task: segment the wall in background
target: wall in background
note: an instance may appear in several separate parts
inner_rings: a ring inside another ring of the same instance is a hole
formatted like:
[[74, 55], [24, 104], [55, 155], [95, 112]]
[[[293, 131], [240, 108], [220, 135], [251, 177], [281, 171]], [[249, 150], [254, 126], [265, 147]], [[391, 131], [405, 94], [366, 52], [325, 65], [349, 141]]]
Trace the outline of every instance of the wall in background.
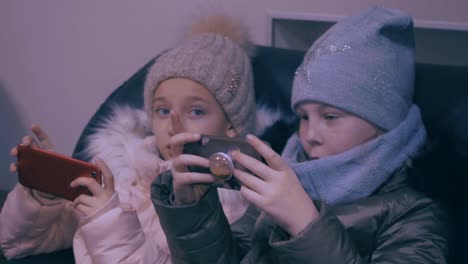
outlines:
[[[416, 52], [416, 61], [419, 63], [438, 64], [468, 66], [468, 27], [468, 23], [448, 23], [441, 21], [426, 21], [414, 20], [414, 32]], [[336, 17], [324, 16], [317, 14], [298, 12], [291, 12], [287, 13], [279, 12], [274, 12], [270, 14], [271, 18], [271, 27], [270, 46], [307, 51], [313, 42], [338, 21], [342, 17]]]
[[367, 0], [323, 0], [319, 1], [301, 0], [214, 1], [200, 0], [184, 1], [180, 0], [170, 1], [141, 0], [137, 1], [113, 0], [96, 1], [92, 0], [71, 1], [49, 0], [33, 1], [32, 0], [0, 1], [0, 119], [1, 123], [0, 148], [0, 189], [11, 189], [17, 179], [7, 172], [11, 158], [7, 155], [10, 147], [17, 144], [33, 122], [42, 125], [49, 133], [61, 153], [70, 154], [84, 126], [103, 100], [118, 86], [155, 55], [180, 40], [184, 26], [195, 16], [211, 11], [224, 11], [243, 19], [251, 31], [255, 44], [270, 44], [268, 12], [273, 11], [298, 12], [311, 12], [320, 14], [345, 16], [353, 13], [370, 4], [383, 4], [405, 10], [417, 19], [443, 21], [468, 24], [468, 0], [416, 0], [412, 1], [402, 0], [371, 1]]

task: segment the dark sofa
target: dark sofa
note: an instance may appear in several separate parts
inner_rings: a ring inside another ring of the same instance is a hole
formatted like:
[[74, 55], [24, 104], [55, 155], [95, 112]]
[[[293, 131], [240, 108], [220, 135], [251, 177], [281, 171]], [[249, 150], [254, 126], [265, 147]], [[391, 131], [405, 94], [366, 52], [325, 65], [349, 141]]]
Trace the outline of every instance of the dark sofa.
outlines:
[[[444, 204], [450, 217], [451, 234], [450, 243], [450, 263], [468, 263], [463, 253], [464, 238], [468, 235], [468, 230], [465, 226], [468, 221], [467, 215], [468, 199], [462, 180], [468, 173], [468, 67], [440, 65], [416, 64], [416, 77], [415, 102], [419, 105], [428, 134], [428, 145], [426, 154], [415, 160], [411, 180], [414, 187]], [[261, 135], [262, 139], [268, 141], [276, 151], [280, 152], [296, 125], [294, 115], [290, 107], [290, 91], [295, 70], [302, 60], [304, 52], [267, 47], [258, 47], [252, 62], [253, 67], [257, 102], [280, 110], [283, 117]], [[153, 62], [152, 60], [114, 92], [100, 108], [87, 126], [80, 138], [74, 152], [75, 157], [86, 160], [90, 158], [85, 156], [81, 151], [86, 143], [86, 138], [101, 118], [109, 113], [111, 104], [128, 104], [135, 107], [142, 107], [142, 91], [147, 69]]]
[[[468, 112], [468, 67], [418, 64], [416, 68], [416, 86], [415, 101], [420, 106], [425, 124], [427, 129], [429, 142], [426, 154], [415, 160], [411, 179], [414, 186], [444, 204], [448, 212], [451, 229], [450, 238], [450, 263], [468, 263], [463, 251], [464, 239], [468, 234], [466, 225], [467, 221], [467, 194], [462, 181], [463, 177], [468, 176]], [[290, 90], [295, 70], [302, 60], [304, 52], [267, 47], [258, 47], [252, 62], [253, 66], [257, 102], [280, 110], [283, 117], [260, 136], [269, 142], [276, 151], [280, 152], [289, 136], [294, 130], [297, 123], [289, 106]], [[82, 151], [86, 143], [87, 137], [99, 123], [101, 119], [110, 113], [110, 106], [114, 104], [124, 104], [141, 108], [143, 103], [142, 92], [147, 69], [155, 61], [152, 60], [113, 92], [99, 108], [82, 133], [74, 151], [74, 157], [85, 160], [90, 160]]]

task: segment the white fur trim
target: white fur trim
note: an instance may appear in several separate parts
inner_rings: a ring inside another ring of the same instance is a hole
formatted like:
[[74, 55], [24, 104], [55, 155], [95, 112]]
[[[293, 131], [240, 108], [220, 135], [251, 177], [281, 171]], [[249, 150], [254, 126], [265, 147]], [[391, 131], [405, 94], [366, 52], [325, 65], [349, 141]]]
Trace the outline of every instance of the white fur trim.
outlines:
[[[159, 235], [152, 238], [164, 252], [169, 253], [166, 240], [150, 198], [150, 186], [155, 177], [162, 172], [171, 168], [171, 162], [162, 160], [159, 156], [156, 146], [156, 138], [151, 133], [146, 113], [142, 110], [126, 106], [122, 107], [114, 106], [111, 113], [88, 139], [87, 145], [84, 151], [89, 157], [99, 157], [105, 161], [114, 176], [115, 188], [118, 193], [121, 203], [128, 203], [135, 209], [145, 233]], [[227, 218], [231, 224], [243, 215], [247, 207], [247, 203], [238, 191], [217, 189]]]

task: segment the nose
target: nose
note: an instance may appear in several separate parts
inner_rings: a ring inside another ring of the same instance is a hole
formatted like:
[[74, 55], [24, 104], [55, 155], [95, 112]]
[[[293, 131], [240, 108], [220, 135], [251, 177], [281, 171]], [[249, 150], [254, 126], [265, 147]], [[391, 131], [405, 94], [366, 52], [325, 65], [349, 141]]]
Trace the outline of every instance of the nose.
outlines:
[[319, 125], [318, 123], [313, 121], [314, 120], [309, 120], [309, 121], [305, 128], [306, 129], [305, 133], [303, 133], [304, 138], [305, 136], [305, 141], [312, 146], [316, 146], [321, 144], [322, 140]]
[[179, 115], [176, 111], [172, 110], [171, 109], [170, 116], [169, 129], [168, 131], [170, 136], [172, 136], [183, 132], [184, 130], [184, 126], [181, 120]]

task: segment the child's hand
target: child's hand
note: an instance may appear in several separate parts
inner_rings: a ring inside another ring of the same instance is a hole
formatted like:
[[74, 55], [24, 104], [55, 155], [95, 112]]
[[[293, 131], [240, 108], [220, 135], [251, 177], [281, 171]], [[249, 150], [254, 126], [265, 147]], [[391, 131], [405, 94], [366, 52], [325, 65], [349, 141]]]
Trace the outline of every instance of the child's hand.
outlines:
[[257, 160], [238, 151], [231, 153], [233, 159], [253, 173], [254, 175], [235, 169], [234, 176], [242, 183], [241, 190], [244, 197], [250, 202], [262, 210], [270, 216], [274, 222], [287, 231], [290, 235], [295, 236], [304, 229], [318, 216], [318, 211], [310, 198], [303, 188], [299, 180], [292, 169], [288, 165], [279, 155], [255, 136], [248, 135], [247, 140], [264, 158], [268, 165], [264, 164]]
[[[23, 136], [21, 145], [22, 144], [26, 146], [31, 146], [42, 149], [55, 152], [55, 147], [47, 134], [40, 126], [36, 125], [32, 125], [31, 130], [35, 136]], [[53, 199], [57, 198], [56, 196], [41, 192], [40, 191], [32, 190], [34, 194], [43, 198], [49, 199]], [[10, 150], [10, 155], [17, 159], [18, 151], [16, 146]], [[17, 163], [10, 163], [10, 172], [15, 173], [17, 172]]]
[[77, 197], [73, 202], [73, 206], [79, 211], [85, 215], [88, 216], [94, 213], [107, 203], [114, 193], [115, 192], [114, 185], [114, 180], [113, 175], [108, 167], [104, 161], [98, 158], [96, 160], [96, 165], [101, 169], [104, 183], [103, 187], [95, 180], [91, 178], [80, 177], [71, 182], [70, 186], [75, 187], [82, 186], [87, 188], [92, 194], [92, 196], [83, 194]]
[[[47, 134], [40, 126], [36, 125], [32, 125], [31, 130], [38, 140], [38, 141], [33, 137], [35, 136], [23, 136], [21, 144], [22, 144], [26, 146], [32, 146], [38, 148], [39, 148], [50, 151], [55, 151], [55, 147], [54, 146], [50, 140]], [[18, 151], [16, 146], [10, 150], [10, 155], [16, 158], [18, 154]], [[17, 164], [15, 163], [11, 163], [10, 166], [10, 172], [15, 173], [17, 172]]]
[[171, 149], [178, 155], [174, 156], [172, 167], [172, 171], [175, 201], [176, 204], [192, 204], [200, 200], [202, 196], [206, 193], [209, 187], [205, 183], [211, 183], [215, 180], [211, 174], [191, 172], [188, 170], [187, 166], [193, 165], [191, 166], [209, 167], [209, 161], [207, 159], [193, 155], [186, 154], [182, 154], [181, 155], [184, 143], [194, 142], [200, 140], [200, 134], [190, 133], [179, 133], [171, 138]]

